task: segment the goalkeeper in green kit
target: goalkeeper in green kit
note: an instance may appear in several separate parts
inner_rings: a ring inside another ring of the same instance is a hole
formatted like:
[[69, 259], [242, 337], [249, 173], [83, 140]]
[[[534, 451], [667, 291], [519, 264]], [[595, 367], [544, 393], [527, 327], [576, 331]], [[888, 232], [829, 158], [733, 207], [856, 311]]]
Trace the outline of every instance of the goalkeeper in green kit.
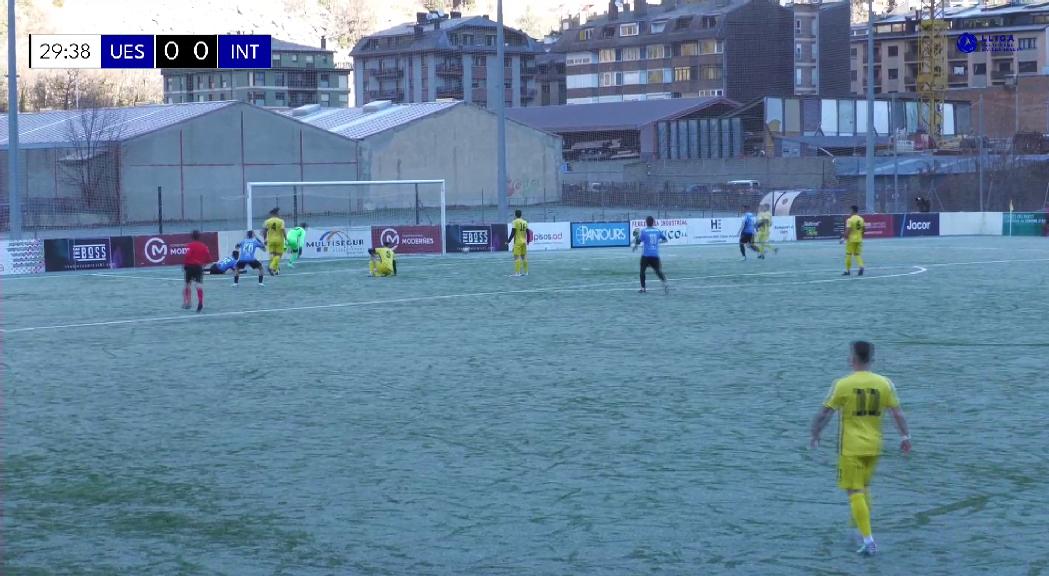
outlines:
[[309, 226], [305, 223], [301, 223], [299, 226], [291, 229], [287, 232], [286, 241], [286, 252], [290, 253], [290, 257], [289, 266], [293, 268], [297, 260], [301, 258], [306, 238], [306, 230]]

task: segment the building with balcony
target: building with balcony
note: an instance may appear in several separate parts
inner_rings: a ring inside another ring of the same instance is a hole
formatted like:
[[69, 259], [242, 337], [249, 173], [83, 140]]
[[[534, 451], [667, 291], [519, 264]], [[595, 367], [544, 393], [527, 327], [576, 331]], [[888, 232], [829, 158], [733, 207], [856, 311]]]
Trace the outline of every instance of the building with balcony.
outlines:
[[[432, 102], [441, 99], [456, 99], [483, 106], [491, 106], [501, 98], [510, 107], [539, 105], [537, 58], [545, 53], [537, 41], [515, 29], [505, 27], [505, 61], [499, 64], [496, 57], [496, 24], [486, 16], [464, 17], [457, 11], [448, 16], [437, 12], [421, 13], [415, 23], [400, 25], [362, 38], [352, 51], [355, 73], [356, 106], [362, 106], [372, 101], [386, 100], [398, 103]], [[496, 80], [500, 64], [504, 70], [504, 86], [498, 86]]]
[[[794, 94], [795, 68], [794, 52], [796, 20], [793, 8], [768, 0], [695, 0], [680, 4], [675, 0], [665, 0], [658, 7], [639, 0], [635, 8], [610, 0], [607, 13], [565, 31], [555, 50], [565, 54], [567, 102], [571, 104], [698, 97], [726, 97], [743, 103], [764, 96]], [[810, 38], [806, 37], [805, 79], [816, 89], [848, 91], [847, 70], [832, 68], [822, 73], [812, 72], [823, 62], [846, 61], [848, 34], [848, 8], [841, 17], [829, 16], [819, 23]], [[804, 8], [815, 15], [823, 15], [821, 8]], [[837, 41], [824, 44], [837, 36]]]
[[849, 39], [846, 32], [849, 28], [849, 3], [844, 1], [796, 0], [790, 5], [794, 12], [794, 95], [811, 95], [842, 96], [848, 94], [849, 88], [848, 63], [843, 56], [849, 48]]
[[[948, 8], [943, 16], [950, 26], [947, 32], [948, 89], [975, 88], [1015, 85], [1020, 76], [1049, 75], [1049, 3], [1037, 4], [1012, 4], [965, 8]], [[897, 14], [875, 20], [875, 49], [874, 53], [875, 93], [915, 92], [920, 65], [919, 45], [920, 23], [913, 15]], [[853, 26], [851, 40], [851, 92], [858, 95], [865, 93], [867, 72], [867, 25]], [[972, 52], [963, 52], [958, 45], [963, 34], [971, 34], [975, 42]]]
[[311, 104], [318, 104], [325, 107], [348, 107], [350, 102], [349, 70], [336, 67], [333, 51], [327, 49], [326, 39], [322, 38], [319, 47], [297, 44], [273, 38], [271, 46], [272, 64], [270, 69], [223, 69], [219, 70], [163, 69], [164, 101], [169, 104], [229, 100], [246, 102], [260, 106], [281, 107], [296, 107]]

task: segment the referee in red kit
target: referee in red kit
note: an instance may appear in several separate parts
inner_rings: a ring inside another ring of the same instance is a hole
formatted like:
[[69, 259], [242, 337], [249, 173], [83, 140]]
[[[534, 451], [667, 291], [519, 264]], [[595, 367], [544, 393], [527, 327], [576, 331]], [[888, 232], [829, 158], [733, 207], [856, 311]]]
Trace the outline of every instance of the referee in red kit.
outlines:
[[204, 304], [203, 279], [204, 266], [213, 260], [206, 244], [200, 241], [200, 231], [194, 230], [191, 234], [192, 241], [188, 244], [183, 266], [185, 282], [183, 293], [183, 309], [190, 309], [191, 303], [191, 284], [196, 283], [197, 305], [197, 312], [201, 312]]

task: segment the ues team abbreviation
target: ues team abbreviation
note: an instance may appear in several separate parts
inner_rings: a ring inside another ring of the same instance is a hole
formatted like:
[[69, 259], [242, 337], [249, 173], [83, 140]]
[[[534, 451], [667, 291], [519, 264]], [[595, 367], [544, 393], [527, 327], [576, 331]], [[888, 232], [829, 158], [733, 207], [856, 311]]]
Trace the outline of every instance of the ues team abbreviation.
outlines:
[[213, 69], [246, 69], [271, 67], [271, 37], [267, 35], [114, 35], [32, 34], [29, 39], [30, 68], [149, 69], [154, 68]]

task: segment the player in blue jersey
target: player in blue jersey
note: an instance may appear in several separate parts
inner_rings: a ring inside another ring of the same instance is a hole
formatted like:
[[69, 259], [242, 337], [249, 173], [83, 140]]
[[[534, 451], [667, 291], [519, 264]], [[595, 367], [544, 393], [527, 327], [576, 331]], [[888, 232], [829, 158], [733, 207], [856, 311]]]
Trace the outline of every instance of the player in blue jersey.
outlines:
[[637, 231], [633, 251], [637, 250], [638, 246], [643, 246], [643, 250], [640, 265], [640, 275], [641, 293], [646, 293], [646, 272], [649, 267], [653, 268], [657, 275], [663, 283], [664, 293], [669, 293], [669, 287], [666, 277], [661, 268], [661, 261], [659, 253], [660, 244], [668, 241], [666, 234], [654, 226], [656, 220], [649, 215], [646, 219], [646, 228]]
[[239, 250], [239, 257], [235, 268], [234, 285], [239, 285], [239, 278], [241, 271], [248, 267], [258, 271], [258, 285], [262, 287], [264, 280], [264, 275], [263, 266], [256, 256], [256, 251], [264, 248], [263, 243], [256, 238], [254, 231], [250, 230], [246, 232], [246, 238], [236, 245]]
[[234, 249], [231, 256], [223, 259], [211, 265], [208, 270], [209, 274], [214, 275], [224, 275], [228, 270], [235, 269], [239, 256], [239, 250]]
[[743, 206], [744, 212], [742, 226], [740, 232], [739, 243], [739, 247], [743, 260], [747, 260], [746, 248], [748, 247], [752, 250], [759, 253], [759, 259], [764, 257], [764, 256], [754, 242], [755, 235], [757, 231], [757, 220], [754, 214], [750, 212], [748, 206]]

